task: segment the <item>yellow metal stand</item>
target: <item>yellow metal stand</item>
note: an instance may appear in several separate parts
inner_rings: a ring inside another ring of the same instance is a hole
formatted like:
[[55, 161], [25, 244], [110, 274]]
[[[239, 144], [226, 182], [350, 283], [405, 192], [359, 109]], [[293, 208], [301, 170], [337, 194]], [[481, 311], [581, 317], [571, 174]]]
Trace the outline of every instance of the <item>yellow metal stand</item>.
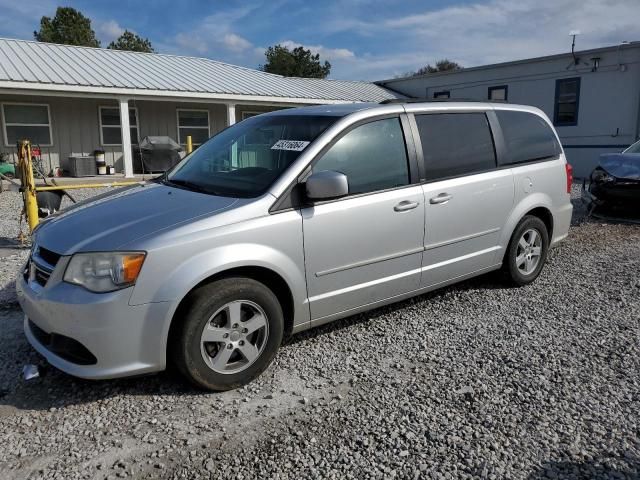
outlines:
[[35, 182], [34, 183], [31, 155], [31, 146], [29, 141], [26, 140], [19, 143], [18, 153], [19, 167], [21, 175], [21, 188], [24, 204], [24, 209], [30, 231], [33, 231], [39, 222]]
[[124, 182], [103, 183], [89, 184], [78, 184], [63, 186], [52, 186], [36, 187], [33, 175], [31, 147], [29, 140], [23, 140], [18, 143], [18, 167], [20, 172], [21, 182], [21, 191], [23, 195], [24, 211], [31, 233], [35, 229], [39, 222], [38, 210], [36, 192], [76, 189], [95, 188], [116, 187], [141, 184], [143, 182], [136, 182], [132, 181]]
[[186, 137], [186, 153], [188, 154], [192, 153], [193, 149], [192, 138], [191, 134]]

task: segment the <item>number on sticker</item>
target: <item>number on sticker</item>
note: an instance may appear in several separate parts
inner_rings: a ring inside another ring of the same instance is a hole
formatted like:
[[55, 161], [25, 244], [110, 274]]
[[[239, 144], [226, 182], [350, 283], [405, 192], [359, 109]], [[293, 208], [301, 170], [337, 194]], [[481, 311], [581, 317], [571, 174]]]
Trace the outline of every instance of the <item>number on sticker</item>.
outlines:
[[301, 151], [310, 143], [309, 141], [287, 140], [279, 140], [270, 148], [273, 150]]

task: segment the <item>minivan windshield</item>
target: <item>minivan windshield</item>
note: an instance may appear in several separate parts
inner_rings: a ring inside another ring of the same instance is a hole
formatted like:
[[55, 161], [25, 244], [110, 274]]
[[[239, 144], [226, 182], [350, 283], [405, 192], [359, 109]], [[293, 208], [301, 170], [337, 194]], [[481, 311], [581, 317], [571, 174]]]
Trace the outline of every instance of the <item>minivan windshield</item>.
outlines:
[[296, 115], [284, 115], [280, 114], [251, 117], [219, 133], [198, 148], [166, 174], [163, 181], [170, 185], [219, 196], [244, 197], [255, 197], [264, 193], [277, 178], [297, 159], [307, 146], [339, 118], [328, 116]]

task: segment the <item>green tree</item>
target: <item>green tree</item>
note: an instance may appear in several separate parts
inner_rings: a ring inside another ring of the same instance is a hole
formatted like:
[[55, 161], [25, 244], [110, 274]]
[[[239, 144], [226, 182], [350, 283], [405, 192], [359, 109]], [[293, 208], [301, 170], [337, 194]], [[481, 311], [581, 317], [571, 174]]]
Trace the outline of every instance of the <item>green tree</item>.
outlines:
[[437, 61], [435, 67], [429, 64], [419, 69], [415, 72], [411, 74], [411, 76], [450, 71], [460, 70], [464, 68], [457, 63], [446, 59], [441, 60]]
[[95, 33], [91, 27], [91, 20], [75, 9], [70, 7], [58, 7], [53, 18], [43, 16], [40, 21], [40, 31], [34, 31], [35, 39], [42, 42], [54, 43], [93, 47], [99, 47], [100, 43], [96, 38]]
[[311, 51], [300, 46], [290, 51], [286, 46], [279, 45], [271, 46], [265, 51], [267, 63], [258, 67], [263, 71], [290, 77], [321, 78], [325, 78], [329, 75], [331, 68], [331, 64], [327, 61], [321, 63], [319, 54], [312, 54]]
[[125, 30], [123, 34], [117, 39], [109, 44], [107, 48], [111, 49], [132, 51], [139, 52], [154, 53], [155, 51], [152, 46], [151, 42], [147, 38], [143, 38], [132, 32]]

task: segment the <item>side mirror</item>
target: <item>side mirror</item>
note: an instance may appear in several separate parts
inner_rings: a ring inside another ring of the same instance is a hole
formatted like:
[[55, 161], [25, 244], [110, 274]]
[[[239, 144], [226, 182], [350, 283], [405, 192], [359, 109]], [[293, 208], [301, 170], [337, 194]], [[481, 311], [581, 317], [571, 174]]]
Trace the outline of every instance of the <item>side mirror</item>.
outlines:
[[326, 200], [346, 196], [349, 192], [347, 175], [334, 171], [321, 171], [311, 175], [305, 182], [306, 192], [307, 198], [311, 200]]

